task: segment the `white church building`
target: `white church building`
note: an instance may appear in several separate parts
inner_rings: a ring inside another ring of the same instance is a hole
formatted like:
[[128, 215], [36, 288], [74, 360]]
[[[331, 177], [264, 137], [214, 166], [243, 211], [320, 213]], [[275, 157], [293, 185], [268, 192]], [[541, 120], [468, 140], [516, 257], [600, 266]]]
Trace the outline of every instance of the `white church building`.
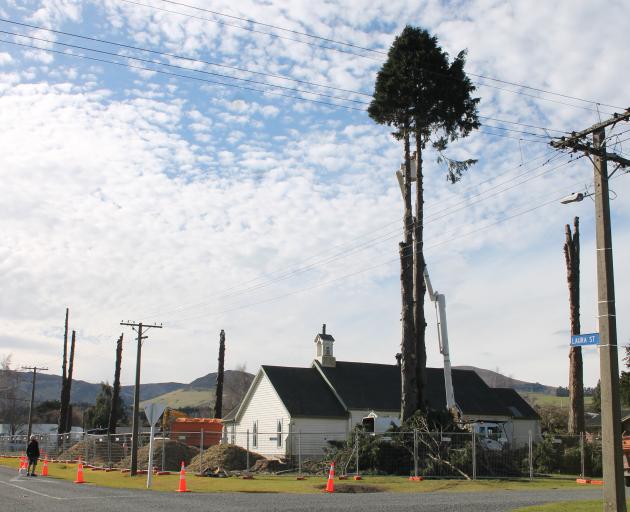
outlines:
[[[345, 440], [354, 427], [368, 417], [399, 422], [401, 390], [400, 369], [397, 365], [337, 361], [334, 355], [334, 337], [326, 332], [326, 324], [315, 338], [315, 358], [309, 367], [262, 366], [240, 404], [224, 418], [224, 442], [238, 445], [269, 457], [284, 457], [297, 453], [298, 445], [303, 455], [321, 455], [329, 440]], [[453, 369], [452, 376], [456, 404], [463, 422], [493, 422], [507, 425], [507, 432], [539, 432], [539, 416], [514, 390], [491, 388], [472, 370]], [[426, 400], [435, 409], [446, 409], [444, 374], [442, 368], [427, 368]]]

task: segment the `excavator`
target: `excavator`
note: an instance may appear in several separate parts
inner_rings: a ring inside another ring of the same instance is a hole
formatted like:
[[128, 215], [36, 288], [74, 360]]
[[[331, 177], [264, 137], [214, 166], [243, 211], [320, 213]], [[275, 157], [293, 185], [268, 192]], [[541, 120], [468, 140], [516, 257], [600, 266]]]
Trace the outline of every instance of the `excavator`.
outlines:
[[172, 422], [179, 418], [189, 418], [189, 415], [178, 410], [168, 407], [166, 407], [162, 416], [162, 431], [165, 436], [170, 433], [171, 427]]

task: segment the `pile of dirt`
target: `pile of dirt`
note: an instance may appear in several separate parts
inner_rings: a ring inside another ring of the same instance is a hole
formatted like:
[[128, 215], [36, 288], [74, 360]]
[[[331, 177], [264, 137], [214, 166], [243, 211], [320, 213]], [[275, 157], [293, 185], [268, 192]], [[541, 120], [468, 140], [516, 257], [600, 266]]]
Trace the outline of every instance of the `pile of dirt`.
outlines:
[[[161, 469], [164, 460], [164, 470], [171, 471], [177, 471], [180, 469], [182, 460], [188, 466], [193, 458], [195, 458], [200, 451], [196, 448], [176, 440], [166, 439], [165, 440], [159, 439], [154, 442], [153, 451], [153, 463], [154, 467]], [[138, 470], [146, 470], [148, 467], [149, 451], [149, 446], [145, 445], [138, 450]], [[131, 454], [120, 461], [115, 467], [123, 469], [129, 468], [131, 464]]]
[[[227, 444], [213, 446], [204, 451], [202, 456], [198, 454], [191, 462], [189, 468], [191, 472], [201, 473], [212, 472], [218, 469], [229, 471], [247, 470], [247, 451], [239, 446]], [[249, 451], [249, 461], [250, 467], [263, 457], [256, 453]]]
[[[62, 461], [71, 460], [78, 460], [79, 458], [85, 462], [88, 462], [92, 464], [107, 464], [107, 457], [93, 452], [95, 451], [90, 449], [90, 444], [82, 440], [74, 444], [61, 453], [57, 459]], [[87, 443], [87, 449], [85, 448]]]
[[250, 470], [251, 472], [266, 473], [275, 473], [288, 470], [288, 466], [285, 462], [275, 459], [266, 459], [262, 458], [257, 460]]

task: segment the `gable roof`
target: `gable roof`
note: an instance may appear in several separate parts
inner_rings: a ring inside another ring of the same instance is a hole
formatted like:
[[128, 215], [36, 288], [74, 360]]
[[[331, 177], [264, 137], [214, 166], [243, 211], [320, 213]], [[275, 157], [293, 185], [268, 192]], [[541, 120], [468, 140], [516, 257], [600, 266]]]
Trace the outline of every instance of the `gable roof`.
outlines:
[[273, 366], [263, 365], [262, 369], [269, 379], [289, 413], [293, 417], [305, 416], [318, 417], [333, 417], [346, 418], [348, 413], [314, 367], [304, 368]]
[[540, 417], [538, 414], [521, 396], [518, 392], [511, 388], [494, 388], [495, 393], [503, 404], [511, 413], [514, 419], [535, 419], [539, 421]]
[[322, 374], [326, 380], [339, 396], [348, 409], [355, 409], [395, 411], [400, 410], [400, 371], [397, 366], [381, 364], [337, 361], [335, 367], [324, 367], [315, 359], [312, 368]]
[[[325, 367], [315, 360], [313, 365], [325, 378], [339, 396], [348, 409], [394, 411], [400, 411], [401, 390], [400, 368], [396, 365], [336, 361], [336, 367]], [[492, 389], [488, 387], [475, 371], [467, 370], [459, 370], [453, 369], [452, 374], [455, 400], [464, 415], [486, 415], [513, 416]], [[426, 398], [429, 405], [436, 409], [446, 409], [444, 376], [443, 368], [427, 368]]]

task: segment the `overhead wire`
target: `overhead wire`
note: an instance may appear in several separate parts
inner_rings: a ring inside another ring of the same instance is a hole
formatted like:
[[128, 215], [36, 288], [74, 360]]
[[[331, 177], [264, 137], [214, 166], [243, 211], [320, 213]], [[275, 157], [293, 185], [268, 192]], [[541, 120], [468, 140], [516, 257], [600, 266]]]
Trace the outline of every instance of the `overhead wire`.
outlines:
[[[483, 192], [494, 189], [515, 179], [544, 166], [563, 155], [553, 150], [546, 153], [491, 177], [468, 187], [461, 192], [464, 194], [504, 175], [543, 158], [547, 159], [544, 163], [505, 181]], [[291, 270], [281, 269], [267, 273], [229, 287], [220, 294], [213, 297], [212, 301], [243, 293], [243, 287], [259, 281], [267, 280], [266, 282], [282, 277], [288, 272], [294, 272], [303, 267], [298, 267]], [[402, 217], [385, 224], [381, 225], [358, 237], [353, 238], [344, 244], [334, 244], [325, 250], [312, 255], [301, 262], [300, 265], [328, 254], [331, 249], [346, 250], [356, 248], [355, 242], [359, 241], [363, 242], [366, 237], [382, 230], [394, 224], [400, 224]], [[173, 310], [170, 309], [156, 309], [157, 303], [140, 316], [156, 316]], [[176, 309], [197, 307], [200, 303], [207, 304], [206, 300], [177, 306]], [[455, 207], [465, 203], [470, 199], [478, 196], [483, 193], [477, 193], [463, 201], [458, 201], [451, 206]], [[397, 237], [401, 232], [398, 228], [394, 231], [390, 231], [380, 236], [385, 236], [395, 232]], [[441, 214], [450, 209], [447, 207], [434, 214]], [[262, 282], [258, 285], [245, 288], [247, 290], [259, 287]], [[387, 236], [387, 240], [393, 237]], [[317, 266], [321, 263], [316, 261]], [[548, 158], [550, 154], [554, 156]], [[431, 214], [426, 218], [431, 218]]]
[[[324, 88], [361, 96], [371, 97], [373, 95], [363, 92], [305, 80], [233, 66], [151, 49], [84, 35], [52, 29], [36, 25], [15, 21], [0, 17], [0, 22], [66, 36], [133, 50], [204, 65], [220, 67], [246, 73], [308, 85], [315, 87]], [[5, 34], [42, 41], [51, 44], [56, 44], [128, 59], [133, 59], [159, 65], [163, 65], [235, 80], [247, 81], [267, 86], [295, 91], [368, 105], [370, 103], [315, 92], [286, 87], [268, 82], [259, 82], [238, 77], [209, 72], [192, 68], [171, 65], [160, 61], [149, 61], [131, 55], [114, 53], [92, 48], [74, 45], [60, 41], [54, 41], [30, 35], [4, 31], [0, 31]], [[506, 124], [517, 125], [541, 130], [546, 132], [551, 131], [561, 133], [570, 133], [566, 130], [561, 130], [487, 116], [478, 115], [479, 118]], [[530, 134], [540, 138], [540, 134]]]
[[[346, 274], [322, 282], [316, 283], [308, 287], [299, 289], [266, 299], [242, 305], [236, 306], [213, 313], [206, 313], [174, 319], [174, 322], [188, 321], [201, 318], [218, 316], [235, 311], [245, 309], [275, 301], [291, 296], [309, 291], [336, 282], [353, 277], [394, 262], [400, 261], [400, 258], [394, 258], [381, 263]], [[551, 200], [500, 219], [489, 224], [461, 234], [456, 235], [446, 240], [441, 241], [434, 244], [425, 246], [425, 250], [435, 248], [478, 233], [484, 231], [502, 223], [527, 214], [544, 207], [556, 203], [562, 199], [564, 196], [556, 196]], [[411, 257], [413, 253], [402, 256], [405, 257]]]
[[[0, 33], [68, 47], [144, 63], [187, 71], [193, 73], [198, 73], [260, 85], [271, 89], [259, 89], [252, 87], [207, 79], [196, 76], [166, 71], [152, 67], [140, 66], [135, 64], [113, 61], [85, 55], [73, 53], [1, 39], [0, 42], [57, 54], [65, 56], [83, 59], [146, 71], [228, 87], [232, 87], [267, 94], [339, 108], [365, 112], [365, 109], [352, 106], [277, 92], [273, 89], [280, 89], [301, 94], [306, 94], [359, 104], [367, 105], [369, 103], [343, 97], [294, 88], [243, 78], [191, 68], [133, 56], [123, 55], [111, 52], [50, 40], [43, 38], [0, 30]], [[550, 136], [491, 125], [482, 125], [490, 128], [518, 133], [541, 138], [550, 138]], [[539, 140], [504, 136], [503, 137], [530, 142], [543, 142]], [[498, 136], [502, 135], [479, 130], [483, 134]]]
[[271, 73], [254, 70], [196, 58], [189, 57], [177, 54], [155, 50], [143, 47], [108, 40], [44, 27], [6, 19], [0, 17], [0, 21], [11, 24], [48, 32], [69, 37], [81, 39], [90, 41], [153, 54], [176, 59], [228, 69], [241, 72], [254, 74], [271, 78], [284, 80], [317, 87], [326, 88], [343, 92], [370, 97], [373, 95], [362, 92], [309, 81]]
[[179, 73], [171, 72], [158, 69], [113, 61], [85, 55], [75, 54], [57, 50], [0, 39], [0, 42], [17, 46], [24, 47], [61, 55], [68, 57], [73, 57], [96, 62], [104, 63], [145, 71], [203, 82], [226, 87], [230, 87], [284, 97], [306, 102], [315, 103], [328, 106], [364, 112], [364, 109], [325, 101], [286, 94], [270, 90], [263, 90], [247, 86], [236, 84], [232, 84]]
[[[375, 59], [367, 55], [359, 53], [353, 53], [353, 55], [374, 60], [382, 61], [382, 57], [387, 55], [386, 51], [369, 48], [337, 40], [284, 28], [250, 19], [227, 14], [205, 8], [171, 0], [159, 0], [163, 2], [183, 6], [199, 11], [207, 12], [217, 16], [223, 16], [254, 24], [302, 35], [303, 36], [325, 41], [340, 45], [352, 47], [365, 51], [381, 55], [381, 59]], [[477, 78], [522, 88], [542, 93], [591, 104], [601, 106], [617, 109], [623, 109], [624, 107], [617, 106], [599, 101], [585, 99], [580, 97], [552, 91], [516, 82], [476, 73], [467, 72], [467, 74]], [[165, 11], [184, 16], [196, 18], [193, 14], [167, 10], [152, 4], [145, 4], [129, 0], [119, 0], [122, 2], [134, 4], [158, 10]], [[326, 46], [321, 46], [322, 48], [347, 53], [352, 53], [345, 50], [338, 48]], [[239, 25], [230, 25], [240, 29], [256, 32], [256, 30], [250, 27], [246, 27]], [[284, 37], [273, 33], [264, 33], [273, 37], [283, 38]], [[200, 18], [215, 23], [223, 23], [216, 20], [205, 18]], [[305, 41], [292, 39], [295, 42], [309, 44]], [[576, 105], [567, 104], [567, 105], [582, 108]], [[544, 99], [536, 96], [532, 96], [536, 98]], [[595, 109], [587, 109], [596, 111]], [[517, 93], [516, 91], [509, 91]]]
[[[357, 252], [400, 236], [400, 229], [392, 231], [358, 245], [306, 266], [296, 268], [260, 284], [217, 297], [213, 297], [210, 301], [203, 301], [187, 306], [180, 306], [174, 309], [160, 310], [149, 314], [153, 316], [161, 316], [167, 313], [204, 307], [222, 298], [228, 298], [258, 290], [304, 273], [318, 267], [349, 256]], [[424, 225], [430, 224], [452, 214], [475, 205], [502, 193], [522, 185], [527, 182], [547, 174], [573, 162], [576, 159], [570, 159], [564, 163], [498, 191], [479, 200], [471, 202], [467, 199], [456, 204], [464, 206], [448, 211], [442, 210], [426, 217]], [[503, 183], [489, 189], [495, 189]], [[524, 175], [522, 174], [511, 180]], [[540, 167], [535, 167], [532, 171]]]

